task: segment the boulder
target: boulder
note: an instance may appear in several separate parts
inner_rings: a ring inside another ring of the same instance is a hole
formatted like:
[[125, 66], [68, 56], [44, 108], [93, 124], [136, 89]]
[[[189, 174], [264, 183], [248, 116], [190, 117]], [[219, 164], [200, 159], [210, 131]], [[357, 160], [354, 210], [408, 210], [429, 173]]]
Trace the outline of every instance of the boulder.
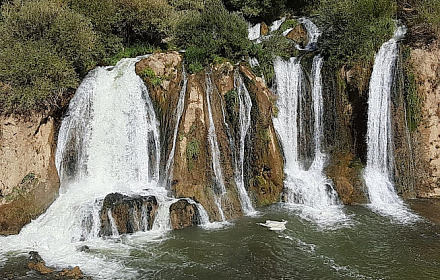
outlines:
[[307, 45], [308, 41], [307, 31], [305, 29], [302, 24], [299, 24], [293, 28], [286, 36], [287, 38], [292, 40], [299, 44], [301, 47], [305, 47]]
[[171, 225], [173, 229], [179, 229], [200, 224], [200, 219], [199, 212], [196, 205], [189, 203], [186, 199], [181, 199], [171, 205], [169, 209], [170, 211], [170, 215]]
[[268, 35], [269, 31], [269, 29], [266, 23], [264, 22], [262, 22], [260, 26], [260, 33], [263, 37], [264, 36]]
[[45, 266], [45, 262], [41, 257], [38, 252], [34, 251], [30, 251], [29, 254], [30, 261], [28, 264], [28, 268], [36, 271], [43, 275], [49, 274], [55, 271], [54, 270]]
[[105, 198], [100, 212], [101, 228], [99, 235], [102, 236], [109, 236], [113, 235], [112, 226], [113, 220], [119, 235], [120, 234], [133, 233], [139, 231], [144, 231], [151, 230], [158, 206], [156, 198], [153, 196], [134, 196], [130, 197], [119, 193], [110, 193]]

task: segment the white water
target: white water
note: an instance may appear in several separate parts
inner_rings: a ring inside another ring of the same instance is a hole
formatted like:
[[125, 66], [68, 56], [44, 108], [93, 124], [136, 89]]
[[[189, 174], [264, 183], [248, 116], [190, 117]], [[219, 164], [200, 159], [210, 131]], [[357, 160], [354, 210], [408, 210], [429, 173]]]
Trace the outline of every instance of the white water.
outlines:
[[251, 201], [247, 192], [245, 188], [244, 179], [244, 170], [245, 148], [245, 141], [249, 128], [251, 124], [251, 115], [252, 103], [251, 98], [247, 89], [244, 84], [242, 79], [237, 70], [234, 74], [234, 81], [239, 101], [239, 116], [240, 138], [239, 145], [237, 148], [238, 153], [238, 157], [235, 161], [235, 180], [239, 194], [239, 196], [244, 214], [246, 215], [255, 214], [256, 212], [252, 205]]
[[215, 196], [215, 202], [222, 220], [222, 221], [226, 221], [222, 207], [222, 198], [226, 191], [223, 174], [221, 167], [220, 158], [220, 152], [218, 144], [215, 126], [213, 118], [212, 110], [211, 105], [211, 98], [213, 90], [212, 82], [209, 74], [206, 74], [206, 95], [209, 119], [208, 138], [211, 150], [212, 164], [213, 171], [215, 176], [214, 180], [216, 189], [217, 187], [220, 190], [214, 190]]
[[282, 18], [273, 22], [270, 27], [270, 32], [271, 32], [275, 31], [279, 29], [286, 19], [285, 17]]
[[318, 28], [310, 19], [306, 18], [300, 18], [299, 21], [302, 25], [303, 24], [307, 32], [308, 42], [307, 46], [303, 49], [302, 49], [298, 47], [296, 48], [303, 50], [312, 51], [316, 49], [318, 40], [322, 33]]
[[[155, 195], [160, 206], [158, 216], [153, 225], [153, 232], [162, 233], [169, 229], [169, 211], [165, 202], [166, 190], [158, 185], [160, 153], [159, 128], [148, 92], [142, 80], [136, 75], [134, 70], [137, 59], [123, 59], [114, 67], [100, 67], [90, 72], [78, 89], [69, 106], [68, 116], [64, 119], [60, 130], [56, 160], [61, 182], [60, 196], [43, 215], [23, 228], [19, 235], [1, 238], [2, 247], [0, 252], [16, 251], [25, 252], [32, 250], [38, 251], [49, 266], [65, 267], [79, 265], [85, 273], [101, 279], [130, 278], [130, 273], [115, 261], [107, 261], [98, 250], [111, 250], [116, 247], [119, 255], [126, 252], [124, 245], [97, 237], [100, 228], [99, 213], [102, 200], [108, 193], [117, 192], [128, 194]], [[85, 243], [92, 249], [97, 249], [98, 253], [92, 254], [76, 251]], [[113, 236], [119, 235], [113, 222]], [[90, 224], [90, 230], [83, 229], [85, 224]], [[110, 210], [107, 214], [113, 219]]]
[[323, 109], [321, 75], [322, 57], [315, 57], [313, 61], [312, 78], [312, 87], [314, 119], [314, 147], [315, 157], [310, 168], [306, 169], [300, 161], [298, 140], [300, 136], [299, 124], [301, 100], [304, 94], [304, 74], [300, 62], [297, 58], [291, 58], [287, 61], [277, 58], [274, 63], [276, 89], [277, 97], [278, 116], [273, 121], [282, 145], [285, 157], [285, 199], [287, 203], [301, 210], [301, 217], [313, 221], [323, 226], [333, 226], [337, 224], [346, 223], [347, 218], [343, 212], [337, 195], [330, 182], [325, 176], [323, 170], [326, 156], [321, 152], [322, 124], [322, 113]]
[[174, 131], [173, 136], [173, 141], [172, 148], [169, 155], [166, 165], [165, 171], [166, 181], [167, 179], [166, 185], [169, 189], [172, 179], [173, 175], [173, 168], [175, 148], [177, 139], [179, 125], [184, 109], [186, 92], [187, 88], [187, 74], [185, 68], [184, 63], [182, 63], [182, 67], [183, 85], [179, 97], [177, 106], [175, 112], [174, 117], [176, 118], [176, 122]]
[[255, 26], [250, 25], [248, 29], [248, 39], [252, 41], [257, 39], [260, 38], [261, 34], [261, 24], [259, 23], [257, 24], [253, 25]]
[[394, 37], [382, 45], [379, 51], [376, 55], [370, 82], [368, 105], [367, 154], [367, 165], [364, 172], [364, 177], [368, 190], [371, 208], [383, 215], [390, 216], [396, 220], [402, 222], [409, 222], [417, 218], [406, 207], [395, 191], [392, 178], [393, 162], [393, 148], [391, 118], [391, 93], [398, 54], [398, 40], [403, 37], [406, 31], [404, 27], [399, 27]]

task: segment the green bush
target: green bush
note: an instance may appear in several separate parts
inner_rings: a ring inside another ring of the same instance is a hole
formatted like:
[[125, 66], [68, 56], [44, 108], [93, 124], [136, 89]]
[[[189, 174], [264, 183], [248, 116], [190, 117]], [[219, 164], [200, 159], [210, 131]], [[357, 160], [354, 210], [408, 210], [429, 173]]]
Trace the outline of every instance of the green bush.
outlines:
[[294, 19], [289, 19], [285, 21], [284, 21], [281, 26], [280, 25], [279, 31], [282, 32], [286, 31], [288, 29], [293, 28], [298, 25], [298, 21]]
[[229, 90], [225, 95], [226, 111], [230, 122], [234, 128], [238, 127], [239, 115], [239, 99], [237, 91], [233, 90]]
[[[235, 59], [243, 55], [246, 55], [251, 43], [247, 38], [247, 24], [243, 18], [237, 14], [228, 12], [225, 8], [220, 0], [207, 0], [204, 8], [201, 12], [193, 11], [184, 14], [177, 20], [174, 31], [174, 36], [175, 44], [180, 47], [186, 49], [192, 48], [194, 54], [185, 56], [189, 59], [194, 56], [198, 63], [204, 63], [218, 55], [231, 59]], [[206, 60], [201, 62], [203, 55]]]
[[174, 12], [173, 7], [169, 5], [167, 0], [104, 0], [100, 1], [80, 0], [68, 0], [69, 5], [76, 11], [90, 18], [95, 26], [96, 30], [104, 34], [113, 34], [122, 39], [126, 45], [130, 45], [135, 42], [140, 41], [146, 41], [154, 43], [158, 42], [165, 37], [169, 29], [169, 25], [168, 21]]
[[23, 42], [17, 41], [10, 45], [1, 48], [0, 55], [0, 82], [0, 113], [11, 113], [13, 112], [24, 113], [29, 110], [36, 110], [43, 109], [56, 104], [63, 93], [70, 88], [74, 88], [78, 86], [79, 81], [73, 67], [69, 62], [54, 51], [50, 44], [41, 40]]
[[259, 62], [260, 66], [252, 68], [257, 75], [264, 75], [266, 81], [268, 85], [271, 85], [274, 75], [273, 62], [276, 57], [281, 57], [285, 59], [289, 58], [293, 56], [298, 56], [299, 52], [295, 46], [295, 42], [279, 34], [275, 34], [266, 40], [263, 40], [261, 44], [257, 44], [252, 46], [250, 50], [250, 55], [257, 58]]
[[186, 149], [186, 155], [187, 159], [188, 169], [190, 172], [193, 168], [194, 166], [194, 161], [197, 161], [200, 154], [200, 141], [196, 139], [194, 139], [188, 143]]
[[159, 50], [158, 48], [154, 46], [147, 43], [143, 43], [145, 44], [136, 44], [122, 48], [120, 51], [113, 55], [109, 57], [105, 60], [107, 64], [111, 65], [115, 65], [117, 62], [123, 58], [135, 57], [155, 52], [155, 51]]
[[0, 92], [0, 111], [9, 113], [14, 112], [25, 112], [29, 110], [39, 110], [55, 104], [67, 89], [76, 87], [79, 81], [79, 77], [95, 66], [97, 58], [103, 51], [99, 40], [99, 36], [95, 33], [89, 20], [83, 16], [73, 11], [59, 1], [41, 0], [33, 1], [10, 1], [3, 4], [1, 9], [2, 19], [0, 23], [0, 72], [1, 87]]
[[322, 34], [320, 44], [326, 55], [330, 57], [330, 62], [335, 65], [339, 65], [359, 60], [372, 60], [374, 55], [383, 43], [391, 38], [395, 28], [396, 8], [395, 1], [391, 0], [320, 0], [317, 10], [322, 30]]
[[274, 20], [277, 17], [285, 10], [285, 6], [286, 0], [228, 0], [224, 0], [225, 6], [230, 10], [239, 11], [244, 17], [249, 18], [261, 18], [268, 21]]

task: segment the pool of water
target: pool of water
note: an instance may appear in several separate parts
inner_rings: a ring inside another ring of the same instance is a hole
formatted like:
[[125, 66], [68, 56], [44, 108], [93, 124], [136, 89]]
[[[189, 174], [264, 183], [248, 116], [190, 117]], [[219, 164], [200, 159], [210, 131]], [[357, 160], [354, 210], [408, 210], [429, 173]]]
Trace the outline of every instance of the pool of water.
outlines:
[[[218, 229], [207, 229], [196, 227], [173, 231], [161, 236], [153, 236], [148, 233], [123, 236], [119, 238], [103, 240], [89, 244], [91, 251], [86, 256], [104, 258], [108, 263], [117, 264], [118, 268], [114, 275], [114, 279], [318, 279], [438, 279], [440, 272], [440, 226], [423, 218], [411, 224], [399, 224], [389, 218], [381, 216], [362, 206], [350, 206], [343, 208], [350, 222], [330, 227], [322, 227], [312, 222], [300, 218], [299, 209], [290, 209], [280, 204], [259, 210], [260, 215], [252, 217], [242, 217]], [[15, 279], [48, 279], [27, 270], [25, 252], [12, 252], [1, 257], [0, 277]], [[286, 230], [277, 232], [257, 224], [267, 220], [287, 220]], [[108, 278], [104, 266], [89, 275], [95, 278]], [[426, 209], [431, 204], [424, 202], [419, 202]]]

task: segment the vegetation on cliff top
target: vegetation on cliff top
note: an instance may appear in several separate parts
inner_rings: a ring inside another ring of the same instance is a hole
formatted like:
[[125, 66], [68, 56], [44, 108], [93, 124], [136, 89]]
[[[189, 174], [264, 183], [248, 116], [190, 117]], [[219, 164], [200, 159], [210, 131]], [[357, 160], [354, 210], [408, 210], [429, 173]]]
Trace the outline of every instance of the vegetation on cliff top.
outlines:
[[122, 57], [138, 55], [158, 49], [187, 49], [186, 58], [190, 72], [201, 71], [205, 64], [222, 57], [236, 61], [248, 55], [257, 56], [261, 65], [259, 71], [266, 73], [266, 79], [270, 82], [273, 71], [271, 64], [275, 56], [289, 56], [295, 54], [294, 45], [288, 39], [276, 35], [259, 45], [252, 44], [247, 38], [247, 21], [271, 21], [285, 14], [310, 13], [317, 14], [316, 21], [323, 31], [320, 46], [327, 58], [336, 66], [371, 60], [380, 45], [391, 37], [396, 17], [404, 19], [404, 23], [421, 33], [429, 33], [430, 40], [436, 37], [440, 29], [440, 0], [328, 0], [305, 1], [269, 0], [178, 0], [107, 0], [99, 1], [77, 0], [9, 0], [0, 2], [0, 113], [25, 113], [31, 110], [40, 110], [56, 106], [70, 89], [75, 89], [86, 73], [97, 65], [113, 64]]

